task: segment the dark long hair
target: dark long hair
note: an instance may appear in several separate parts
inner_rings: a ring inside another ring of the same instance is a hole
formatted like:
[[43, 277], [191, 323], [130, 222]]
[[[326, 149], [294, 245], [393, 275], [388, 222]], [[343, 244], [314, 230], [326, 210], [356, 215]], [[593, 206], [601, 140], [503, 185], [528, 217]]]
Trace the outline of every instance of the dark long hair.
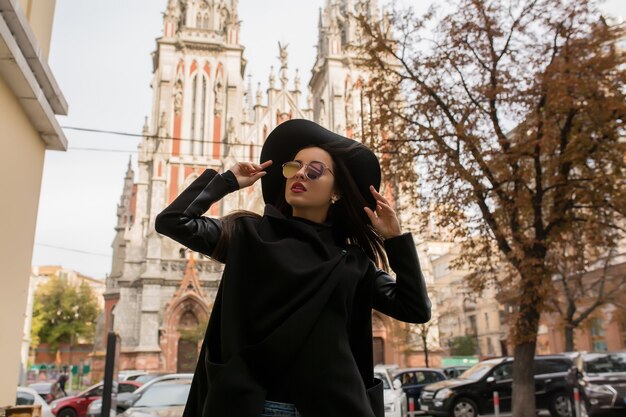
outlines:
[[[359, 190], [355, 181], [344, 161], [353, 155], [355, 150], [364, 145], [356, 142], [348, 147], [332, 144], [312, 144], [302, 148], [318, 147], [329, 153], [333, 161], [335, 186], [341, 197], [336, 203], [329, 207], [328, 220], [332, 225], [333, 238], [340, 246], [354, 245], [359, 246], [371, 260], [384, 269], [389, 270], [386, 254], [384, 250], [382, 237], [376, 232], [363, 208], [369, 204]], [[212, 257], [219, 259], [224, 256], [228, 241], [234, 230], [236, 219], [243, 217], [252, 217], [261, 218], [258, 214], [247, 211], [237, 211], [223, 217], [223, 231]], [[292, 216], [292, 208], [285, 199], [285, 192], [286, 180], [283, 180], [282, 188], [274, 205], [284, 216], [288, 217]]]

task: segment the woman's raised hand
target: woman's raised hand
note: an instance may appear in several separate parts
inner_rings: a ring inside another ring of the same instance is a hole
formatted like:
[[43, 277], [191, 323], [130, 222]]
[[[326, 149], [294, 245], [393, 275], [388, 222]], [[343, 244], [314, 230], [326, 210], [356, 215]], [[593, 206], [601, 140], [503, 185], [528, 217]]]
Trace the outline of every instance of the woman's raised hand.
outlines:
[[368, 207], [364, 207], [365, 210], [373, 226], [380, 235], [385, 239], [401, 235], [401, 231], [398, 219], [395, 212], [391, 207], [389, 203], [382, 195], [377, 192], [373, 186], [370, 186], [370, 190], [376, 201], [376, 207], [375, 212]]
[[250, 186], [267, 173], [263, 171], [273, 163], [270, 159], [262, 164], [256, 164], [249, 162], [240, 162], [234, 165], [230, 170], [235, 176], [238, 182], [240, 189]]

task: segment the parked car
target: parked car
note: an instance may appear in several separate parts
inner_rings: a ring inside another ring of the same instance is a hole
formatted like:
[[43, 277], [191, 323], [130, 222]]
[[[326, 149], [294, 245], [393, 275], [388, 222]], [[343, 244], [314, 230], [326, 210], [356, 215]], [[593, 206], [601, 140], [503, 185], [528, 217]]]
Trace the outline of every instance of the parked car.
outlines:
[[[171, 374], [161, 375], [147, 382], [134, 392], [126, 394], [120, 393], [117, 397], [117, 412], [123, 412], [134, 404], [142, 394], [145, 391], [154, 384], [160, 382], [178, 380], [190, 380], [193, 378], [193, 374], [189, 373], [182, 373], [178, 374]], [[97, 405], [88, 410], [88, 417], [99, 417], [100, 415], [101, 404], [98, 408]]]
[[[60, 399], [54, 401], [50, 404], [54, 415], [58, 417], [85, 417], [87, 413], [87, 409], [91, 403], [102, 396], [104, 387], [103, 381], [74, 396], [70, 396]], [[138, 389], [142, 385], [135, 381], [124, 381], [118, 383], [117, 391], [121, 393], [128, 392], [132, 392]]]
[[48, 382], [40, 382], [29, 384], [28, 387], [34, 389], [48, 404], [55, 400], [63, 397], [66, 395], [60, 389], [56, 381], [52, 381]]
[[[501, 412], [507, 412], [511, 410], [512, 391], [512, 372], [513, 358], [505, 357], [480, 362], [467, 370], [457, 378], [441, 381], [424, 387], [420, 399], [421, 409], [434, 416], [467, 417], [474, 417], [480, 414], [494, 414], [493, 394], [496, 390], [499, 394]], [[573, 366], [572, 359], [562, 355], [548, 355], [544, 356], [536, 356], [534, 362], [535, 393], [536, 409], [549, 409], [552, 416], [557, 417], [569, 417], [571, 413], [569, 398], [567, 378], [569, 369]]]
[[137, 376], [134, 380], [143, 384], [145, 384], [159, 377], [164, 376], [169, 374], [166, 373], [145, 373], [142, 375]]
[[25, 387], [18, 387], [16, 395], [16, 405], [41, 405], [41, 417], [53, 417], [51, 409], [47, 402], [34, 389]]
[[581, 396], [581, 416], [587, 415], [598, 415], [607, 411], [621, 411], [621, 415], [626, 415], [626, 353], [590, 353], [582, 352], [574, 357], [575, 367], [570, 374], [570, 381], [579, 388]]
[[153, 384], [143, 391], [135, 403], [120, 416], [123, 417], [160, 417], [181, 416], [183, 412], [189, 393], [191, 385], [191, 379], [179, 379], [177, 380], [162, 381]]
[[384, 404], [385, 412], [385, 417], [406, 417], [407, 405], [406, 395], [403, 390], [399, 381], [392, 381], [391, 373], [390, 369], [395, 369], [392, 367], [381, 365], [376, 365], [374, 369], [374, 374], [375, 378], [381, 379], [383, 383]]
[[426, 385], [440, 381], [445, 380], [446, 377], [443, 371], [439, 369], [425, 368], [411, 368], [407, 369], [404, 369], [394, 372], [393, 381], [400, 381], [402, 388], [406, 395], [408, 404], [410, 404], [411, 399], [413, 399], [414, 406], [416, 411], [420, 409], [419, 402], [420, 395], [423, 388]]
[[123, 371], [119, 371], [118, 374], [118, 381], [122, 381], [135, 380], [140, 377], [148, 374], [149, 373], [145, 371], [135, 370], [125, 370]]

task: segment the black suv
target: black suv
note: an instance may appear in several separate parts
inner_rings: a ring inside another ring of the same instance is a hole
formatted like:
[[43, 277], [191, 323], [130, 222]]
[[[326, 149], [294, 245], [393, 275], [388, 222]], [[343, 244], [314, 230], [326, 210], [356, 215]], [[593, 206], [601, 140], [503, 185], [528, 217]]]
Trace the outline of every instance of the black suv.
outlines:
[[609, 411], [626, 415], [626, 353], [579, 353], [572, 356], [577, 367], [572, 369], [573, 373], [569, 378], [579, 389], [581, 401], [581, 416], [605, 414], [604, 412]]
[[[428, 385], [422, 390], [420, 401], [422, 411], [435, 416], [466, 417], [475, 417], [479, 414], [494, 414], [493, 392], [497, 390], [500, 400], [500, 412], [507, 412], [511, 410], [512, 390], [512, 372], [513, 358], [507, 357], [483, 361], [477, 364], [456, 378]], [[553, 417], [567, 417], [571, 415], [567, 380], [568, 372], [573, 365], [572, 359], [558, 354], [548, 356], [536, 356], [534, 362], [536, 409], [549, 409]]]

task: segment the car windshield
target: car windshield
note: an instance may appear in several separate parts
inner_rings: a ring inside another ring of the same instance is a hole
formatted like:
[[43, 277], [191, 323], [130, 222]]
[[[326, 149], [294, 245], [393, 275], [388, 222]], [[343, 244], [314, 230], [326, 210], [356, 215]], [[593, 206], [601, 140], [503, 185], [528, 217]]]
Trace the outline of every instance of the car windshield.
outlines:
[[30, 384], [29, 387], [35, 390], [37, 393], [42, 394], [46, 394], [50, 392], [51, 391], [52, 383], [37, 383], [33, 384]]
[[143, 384], [152, 380], [153, 379], [157, 378], [159, 375], [151, 374], [145, 374], [137, 377], [135, 380], [136, 381]]
[[490, 362], [483, 362], [477, 364], [463, 372], [458, 378], [462, 379], [479, 380], [494, 367], [498, 363]]
[[390, 388], [387, 377], [384, 374], [377, 372], [374, 374], [375, 378], [381, 379], [383, 382], [383, 388], [386, 389], [390, 389]]
[[626, 353], [613, 353], [609, 354], [587, 354], [584, 358], [584, 370], [588, 373], [607, 373], [626, 372]]
[[157, 407], [183, 405], [186, 403], [191, 384], [177, 384], [165, 383], [163, 384], [156, 384], [146, 391], [132, 407]]
[[92, 386], [88, 388], [82, 392], [77, 395], [79, 396], [101, 396], [103, 392], [103, 388], [104, 388], [102, 383], [98, 383], [98, 384]]

